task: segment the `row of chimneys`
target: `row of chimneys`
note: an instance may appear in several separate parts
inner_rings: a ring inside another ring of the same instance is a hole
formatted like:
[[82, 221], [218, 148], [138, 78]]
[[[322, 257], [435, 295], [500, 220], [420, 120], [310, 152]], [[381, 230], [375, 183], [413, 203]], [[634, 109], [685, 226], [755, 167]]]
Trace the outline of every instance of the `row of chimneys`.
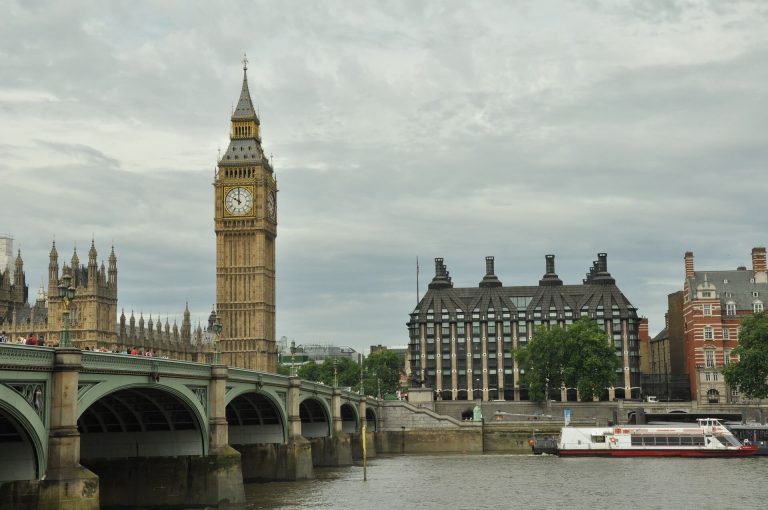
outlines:
[[[756, 283], [768, 283], [768, 267], [766, 263], [766, 247], [756, 247], [751, 250], [752, 262], [752, 269]], [[684, 256], [685, 266], [685, 274], [686, 278], [694, 278], [694, 257], [693, 252], [687, 251]], [[736, 270], [746, 271], [746, 266], [739, 266]]]
[[[615, 283], [607, 269], [607, 253], [598, 253], [598, 259], [593, 261], [593, 265], [583, 281], [585, 283]], [[442, 258], [435, 258], [435, 276], [429, 286], [431, 289], [452, 287], [452, 282], [446, 267]], [[538, 285], [561, 285], [564, 283], [559, 278], [555, 271], [555, 255], [549, 254], [545, 256], [546, 266], [546, 271]], [[486, 256], [486, 273], [479, 286], [484, 288], [493, 287], [501, 287], [502, 283], [495, 274], [494, 267], [494, 256]]]

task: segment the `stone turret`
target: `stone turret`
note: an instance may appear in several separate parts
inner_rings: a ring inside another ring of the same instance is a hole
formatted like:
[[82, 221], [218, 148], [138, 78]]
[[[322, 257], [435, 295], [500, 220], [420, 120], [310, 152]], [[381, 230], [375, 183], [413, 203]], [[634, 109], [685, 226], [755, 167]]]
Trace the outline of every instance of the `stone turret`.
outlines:
[[185, 343], [189, 343], [191, 339], [191, 328], [190, 313], [187, 301], [185, 308], [182, 325], [181, 334], [181, 340]]
[[98, 275], [97, 252], [95, 248], [94, 240], [93, 239], [89, 252], [88, 265], [87, 272], [88, 288], [90, 292], [95, 292], [98, 286]]
[[140, 315], [138, 323], [139, 324], [138, 331], [138, 338], [140, 342], [142, 342], [146, 339], [145, 330], [145, 322], [143, 316], [143, 312], [140, 312]]
[[136, 336], [136, 323], [134, 313], [132, 309], [131, 314], [129, 321], [129, 326], [128, 339], [131, 341], [135, 340]]
[[55, 241], [53, 241], [51, 250], [49, 256], [48, 281], [48, 295], [52, 297], [58, 296], [58, 273], [59, 269], [58, 262], [58, 253], [56, 249]]
[[124, 308], [121, 312], [119, 326], [119, 337], [123, 342], [126, 338], [127, 340], [126, 321], [126, 317], [124, 313]]
[[109, 258], [108, 279], [108, 284], [116, 298], [117, 294], [117, 260], [114, 249], [113, 245], [111, 251]]
[[78, 270], [80, 266], [79, 258], [77, 254], [76, 246], [73, 251], [73, 255], [70, 262], [72, 280], [72, 286], [76, 287], [80, 284], [79, 277], [79, 272]]

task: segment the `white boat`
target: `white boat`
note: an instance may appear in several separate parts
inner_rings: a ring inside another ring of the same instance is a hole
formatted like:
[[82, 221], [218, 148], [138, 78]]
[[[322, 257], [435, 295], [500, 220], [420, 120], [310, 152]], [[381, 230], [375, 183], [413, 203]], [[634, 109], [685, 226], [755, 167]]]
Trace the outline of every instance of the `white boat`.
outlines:
[[742, 444], [719, 420], [712, 418], [698, 419], [696, 424], [653, 425], [626, 425], [611, 427], [563, 427], [558, 442], [558, 456], [601, 456], [624, 457], [650, 456], [661, 457], [738, 457], [755, 455], [757, 448], [754, 444]]

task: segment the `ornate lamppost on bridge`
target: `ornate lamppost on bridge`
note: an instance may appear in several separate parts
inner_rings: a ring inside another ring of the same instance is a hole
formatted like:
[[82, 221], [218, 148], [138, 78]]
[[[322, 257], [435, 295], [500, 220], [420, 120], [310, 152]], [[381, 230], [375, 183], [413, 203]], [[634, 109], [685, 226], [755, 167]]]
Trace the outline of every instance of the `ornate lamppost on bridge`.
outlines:
[[70, 336], [70, 307], [71, 301], [74, 297], [75, 293], [75, 289], [71, 285], [71, 276], [67, 273], [65, 273], [62, 278], [62, 283], [58, 286], [59, 296], [62, 300], [63, 306], [63, 327], [59, 347], [71, 347]]
[[213, 360], [213, 364], [217, 365], [221, 364], [221, 357], [220, 338], [222, 330], [222, 324], [220, 318], [215, 310], [212, 312], [214, 321], [213, 322], [213, 328], [215, 335], [214, 353]]
[[291, 341], [290, 349], [291, 357], [291, 363], [290, 374], [293, 378], [294, 377], [298, 374], [296, 374], [295, 363], [295, 358], [296, 348], [295, 341]]
[[334, 377], [334, 387], [338, 387], [337, 369], [338, 365], [338, 359], [334, 357], [333, 361]]

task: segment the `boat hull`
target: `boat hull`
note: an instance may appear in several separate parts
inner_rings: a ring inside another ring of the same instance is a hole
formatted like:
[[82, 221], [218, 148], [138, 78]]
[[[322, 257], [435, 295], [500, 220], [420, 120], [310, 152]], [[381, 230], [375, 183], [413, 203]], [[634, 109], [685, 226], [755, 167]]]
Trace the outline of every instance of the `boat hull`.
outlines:
[[602, 457], [684, 457], [707, 458], [721, 458], [754, 456], [758, 450], [754, 448], [748, 448], [723, 450], [703, 449], [644, 449], [607, 449], [603, 450], [593, 449], [589, 450], [581, 449], [564, 449], [558, 451], [558, 455], [570, 457], [593, 457], [597, 456]]

